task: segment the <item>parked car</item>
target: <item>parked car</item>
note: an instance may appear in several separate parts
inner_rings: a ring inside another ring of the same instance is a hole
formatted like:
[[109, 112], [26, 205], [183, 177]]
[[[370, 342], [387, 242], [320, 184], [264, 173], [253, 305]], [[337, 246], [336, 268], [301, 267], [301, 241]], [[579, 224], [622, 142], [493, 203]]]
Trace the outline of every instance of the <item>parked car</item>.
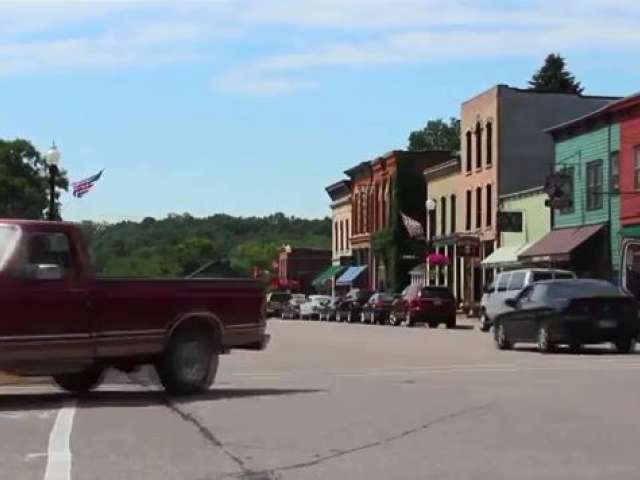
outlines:
[[499, 315], [509, 310], [505, 303], [506, 298], [514, 298], [526, 287], [535, 282], [556, 279], [575, 279], [576, 275], [572, 272], [564, 270], [550, 269], [518, 269], [520, 270], [505, 271], [498, 274], [494, 282], [485, 289], [481, 302], [481, 330], [487, 332], [493, 324], [494, 319]]
[[399, 298], [394, 301], [389, 316], [389, 323], [395, 326], [399, 325], [412, 326], [418, 323], [425, 323], [431, 328], [435, 328], [444, 323], [447, 328], [454, 328], [456, 324], [456, 311], [455, 298], [449, 289], [445, 287], [425, 287], [415, 284], [407, 287]]
[[397, 296], [391, 293], [374, 293], [369, 299], [362, 308], [360, 315], [360, 322], [365, 323], [377, 324], [379, 323], [383, 324], [388, 322], [389, 316], [393, 303]]
[[99, 384], [106, 369], [112, 367], [128, 372], [143, 364], [154, 365], [166, 390], [172, 393], [189, 394], [207, 391], [216, 376], [220, 355], [235, 349], [261, 350], [267, 345], [264, 289], [251, 278], [136, 279], [96, 277], [92, 271], [81, 227], [70, 223], [20, 220], [0, 220], [0, 310], [2, 314], [0, 325], [0, 369], [19, 375], [51, 376], [61, 388], [77, 393], [89, 391]]
[[267, 294], [266, 302], [267, 300], [267, 317], [280, 316], [283, 308], [289, 301], [292, 297], [291, 293], [283, 292], [271, 292]]
[[360, 318], [360, 313], [363, 306], [369, 299], [373, 295], [372, 291], [364, 289], [351, 289], [342, 300], [337, 303], [335, 312], [336, 320], [340, 322], [344, 321], [351, 323]]
[[320, 311], [328, 305], [331, 300], [331, 296], [321, 295], [310, 295], [306, 301], [300, 305], [300, 319], [317, 319], [319, 315]]
[[281, 314], [281, 319], [295, 319], [300, 318], [300, 305], [307, 301], [306, 295], [302, 294], [292, 294], [291, 299], [282, 307]]
[[600, 280], [549, 280], [528, 285], [517, 297], [504, 300], [508, 311], [500, 314], [495, 318], [494, 337], [497, 348], [503, 350], [508, 349], [518, 342], [537, 342], [539, 351], [546, 353], [552, 351], [558, 344], [566, 344], [575, 352], [584, 344], [612, 342], [621, 353], [629, 353], [635, 350], [635, 340], [640, 330], [640, 323], [636, 301], [611, 283]]
[[320, 321], [335, 321], [336, 317], [336, 308], [338, 304], [342, 299], [341, 297], [329, 297], [331, 298], [329, 302], [321, 306], [318, 313], [318, 317]]

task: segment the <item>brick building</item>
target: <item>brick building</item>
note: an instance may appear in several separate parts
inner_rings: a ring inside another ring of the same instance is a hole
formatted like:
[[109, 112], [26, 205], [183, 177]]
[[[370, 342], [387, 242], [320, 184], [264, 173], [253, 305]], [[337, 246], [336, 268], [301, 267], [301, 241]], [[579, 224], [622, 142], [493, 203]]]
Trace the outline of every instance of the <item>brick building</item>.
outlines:
[[309, 293], [312, 288], [312, 282], [319, 274], [327, 269], [331, 265], [332, 251], [327, 250], [304, 248], [293, 248], [287, 245], [280, 249], [278, 261], [278, 279], [281, 286], [290, 288], [305, 293]]

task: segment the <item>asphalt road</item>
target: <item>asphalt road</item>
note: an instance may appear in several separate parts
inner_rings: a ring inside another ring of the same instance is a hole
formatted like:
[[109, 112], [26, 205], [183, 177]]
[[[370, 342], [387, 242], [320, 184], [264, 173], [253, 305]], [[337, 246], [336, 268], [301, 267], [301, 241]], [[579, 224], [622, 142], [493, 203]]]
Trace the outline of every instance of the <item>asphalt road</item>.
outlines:
[[639, 435], [640, 355], [618, 355], [606, 347], [585, 349], [581, 354], [558, 353], [544, 356], [525, 346], [509, 353], [495, 350], [490, 336], [471, 328], [429, 330], [311, 322], [273, 320], [269, 325], [273, 340], [267, 352], [236, 352], [223, 358], [216, 385], [207, 395], [189, 399], [169, 400], [155, 385], [153, 375], [145, 370], [129, 376], [113, 372], [101, 389], [87, 399], [77, 400], [45, 384], [0, 387], [0, 478], [23, 480], [162, 479], [206, 480], [211, 479], [385, 479], [640, 479]]

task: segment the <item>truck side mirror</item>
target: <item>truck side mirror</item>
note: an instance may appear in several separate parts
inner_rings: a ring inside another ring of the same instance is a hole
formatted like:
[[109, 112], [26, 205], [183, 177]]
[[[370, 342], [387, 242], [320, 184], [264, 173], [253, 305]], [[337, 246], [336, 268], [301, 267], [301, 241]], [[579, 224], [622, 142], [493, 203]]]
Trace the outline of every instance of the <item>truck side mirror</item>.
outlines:
[[29, 267], [28, 276], [29, 278], [37, 280], [60, 280], [63, 278], [62, 271], [59, 265], [53, 264], [37, 264]]
[[508, 298], [506, 299], [505, 299], [504, 303], [511, 308], [516, 309], [518, 308], [518, 303], [517, 299], [513, 298]]

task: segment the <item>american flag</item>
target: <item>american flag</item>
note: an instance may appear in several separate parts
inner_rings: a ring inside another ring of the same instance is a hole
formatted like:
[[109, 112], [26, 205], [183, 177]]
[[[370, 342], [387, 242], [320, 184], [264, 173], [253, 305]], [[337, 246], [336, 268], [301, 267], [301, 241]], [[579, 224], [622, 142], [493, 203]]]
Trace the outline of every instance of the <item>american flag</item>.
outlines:
[[73, 196], [79, 198], [83, 197], [87, 193], [91, 190], [94, 185], [102, 176], [103, 170], [100, 171], [100, 172], [85, 179], [72, 183], [73, 192]]
[[425, 233], [422, 224], [418, 221], [408, 216], [401, 212], [400, 212], [403, 223], [410, 237], [414, 238], [423, 237], [425, 236]]

